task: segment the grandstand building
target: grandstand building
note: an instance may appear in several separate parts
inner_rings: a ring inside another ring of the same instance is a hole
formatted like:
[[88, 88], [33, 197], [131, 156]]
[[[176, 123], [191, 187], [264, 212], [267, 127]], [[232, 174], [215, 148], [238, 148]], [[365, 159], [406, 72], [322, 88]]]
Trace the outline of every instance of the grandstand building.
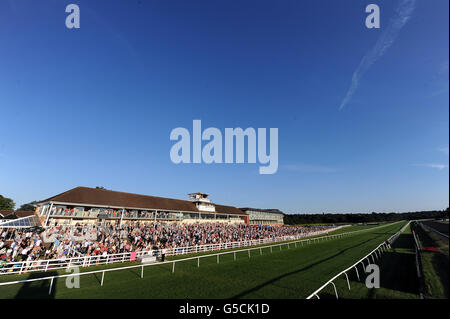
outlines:
[[249, 225], [284, 225], [284, 213], [277, 209], [269, 209], [247, 208], [239, 208], [243, 211], [248, 215], [249, 219]]
[[189, 194], [189, 200], [182, 200], [135, 194], [108, 190], [101, 188], [78, 187], [49, 198], [38, 203], [35, 212], [39, 217], [43, 225], [48, 225], [56, 223], [73, 224], [83, 222], [95, 222], [99, 220], [106, 220], [114, 222], [120, 222], [129, 220], [178, 222], [216, 222], [249, 223], [248, 215], [243, 211], [235, 207], [215, 204], [210, 201], [208, 194], [200, 193]]

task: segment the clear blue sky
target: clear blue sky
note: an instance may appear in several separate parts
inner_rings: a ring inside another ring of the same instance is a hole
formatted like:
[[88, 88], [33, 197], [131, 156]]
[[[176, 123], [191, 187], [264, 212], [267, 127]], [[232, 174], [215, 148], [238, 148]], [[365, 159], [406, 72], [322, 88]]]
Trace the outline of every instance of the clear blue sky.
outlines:
[[[334, 0], [270, 1], [256, 0], [234, 1], [197, 0], [99, 1], [43, 1], [1, 0], [0, 8], [0, 194], [14, 199], [17, 205], [46, 198], [76, 186], [101, 186], [114, 190], [185, 199], [190, 191], [210, 192], [213, 202], [232, 205], [281, 209], [288, 213], [402, 211], [446, 208], [449, 204], [449, 83], [448, 0], [338, 1]], [[173, 164], [170, 160], [170, 131], [177, 126], [192, 128], [192, 119], [201, 119], [204, 127], [279, 128], [279, 169], [275, 175], [258, 175], [258, 164]], [[81, 29], [71, 31], [65, 27], [65, 5], [77, 3], [81, 10]], [[370, 3], [379, 4], [381, 11], [381, 29], [365, 28], [365, 6]], [[355, 74], [357, 81], [347, 103], [343, 103]], [[407, 15], [403, 22], [395, 15]]]

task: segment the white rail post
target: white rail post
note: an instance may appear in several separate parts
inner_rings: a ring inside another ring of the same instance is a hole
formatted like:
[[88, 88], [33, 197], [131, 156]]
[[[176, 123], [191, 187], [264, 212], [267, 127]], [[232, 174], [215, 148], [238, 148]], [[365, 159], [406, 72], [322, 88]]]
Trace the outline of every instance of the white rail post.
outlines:
[[219, 264], [219, 253], [217, 256], [217, 264]]
[[197, 265], [199, 269], [200, 263], [200, 257], [198, 257]]
[[351, 290], [348, 276], [346, 272], [344, 272], [344, 273], [346, 277], [349, 290]]
[[270, 246], [270, 251], [272, 254], [272, 246]]
[[175, 260], [173, 263], [172, 269], [172, 273], [174, 273], [175, 267]]
[[141, 272], [141, 278], [143, 278], [144, 265], [143, 267], [142, 265]]
[[248, 251], [248, 256], [250, 259], [250, 248]]
[[353, 268], [355, 268], [358, 280], [359, 281], [360, 281], [359, 272], [358, 273], [357, 265]]
[[48, 269], [49, 264], [50, 260], [47, 260], [45, 271], [49, 270]]
[[52, 277], [50, 283], [49, 292], [49, 296], [51, 294], [52, 288], [54, 277]]
[[236, 261], [236, 252], [234, 252], [234, 261]]
[[335, 285], [334, 282], [331, 281], [331, 283], [333, 286], [335, 291], [336, 299], [339, 299], [338, 296], [337, 290]]
[[260, 255], [262, 255], [262, 248], [260, 248]]
[[102, 274], [101, 285], [102, 287], [104, 282], [104, 277], [105, 273], [103, 270]]

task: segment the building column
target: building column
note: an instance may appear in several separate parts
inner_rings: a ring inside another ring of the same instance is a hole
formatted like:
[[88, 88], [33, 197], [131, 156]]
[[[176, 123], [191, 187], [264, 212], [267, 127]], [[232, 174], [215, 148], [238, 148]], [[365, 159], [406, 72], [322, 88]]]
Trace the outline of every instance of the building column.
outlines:
[[48, 224], [48, 221], [53, 207], [53, 203], [51, 203], [49, 209], [47, 213], [46, 221], [45, 222], [45, 226], [49, 225]]
[[123, 208], [121, 213], [120, 224], [121, 225], [123, 220], [124, 210], [124, 208]]
[[46, 211], [48, 207], [48, 205], [44, 205], [43, 204], [42, 209], [40, 213], [40, 216], [45, 216]]

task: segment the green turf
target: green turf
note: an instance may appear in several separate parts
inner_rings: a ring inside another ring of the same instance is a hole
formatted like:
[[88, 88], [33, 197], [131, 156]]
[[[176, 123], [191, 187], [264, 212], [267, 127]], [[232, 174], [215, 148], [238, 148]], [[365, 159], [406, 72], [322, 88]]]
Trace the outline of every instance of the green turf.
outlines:
[[[339, 298], [352, 299], [419, 299], [419, 285], [415, 262], [414, 240], [409, 225], [392, 245], [392, 249], [383, 253], [380, 259], [375, 259], [375, 264], [379, 265], [380, 275], [380, 288], [368, 289], [365, 284], [365, 276], [362, 276], [363, 272], [362, 264], [358, 266], [359, 275], [361, 280], [357, 280], [356, 270], [351, 270], [348, 274], [351, 288], [350, 291], [344, 274], [335, 281], [338, 292]], [[321, 299], [328, 298], [335, 298], [335, 293], [332, 286], [328, 286], [320, 296]]]
[[[237, 261], [233, 261], [233, 254], [221, 256], [219, 265], [215, 256], [201, 259], [199, 269], [196, 260], [177, 263], [173, 274], [171, 264], [148, 266], [144, 271], [144, 279], [140, 278], [140, 268], [110, 272], [105, 274], [104, 286], [100, 286], [101, 274], [80, 276], [81, 288], [68, 289], [65, 285], [65, 278], [55, 279], [51, 295], [48, 295], [49, 281], [44, 281], [0, 287], [0, 298], [304, 298], [341, 270], [347, 267], [366, 254], [391, 235], [398, 231], [404, 223], [396, 223], [384, 227], [314, 244], [288, 248], [274, 248], [272, 254], [269, 248], [262, 248], [262, 256], [259, 250], [252, 251], [250, 259], [246, 251], [237, 253]], [[49, 271], [46, 275], [56, 275], [57, 271]], [[41, 274], [27, 274], [29, 279]]]
[[447, 299], [449, 296], [449, 247], [448, 240], [439, 235], [418, 226], [414, 227], [419, 241], [422, 247], [433, 247], [438, 249], [438, 252], [426, 251], [421, 251], [421, 260], [424, 278], [424, 290], [425, 298], [430, 299]]
[[[98, 270], [118, 268], [126, 266], [138, 265], [141, 263], [137, 262], [121, 262], [112, 264], [104, 265], [92, 266], [80, 269], [81, 272], [85, 272]], [[330, 235], [334, 235], [354, 232], [358, 231], [367, 230], [378, 226], [374, 225], [355, 225], [328, 232]], [[201, 256], [213, 254], [218, 253], [217, 249], [212, 251], [209, 251], [197, 253], [183, 254], [172, 256], [167, 257], [167, 260], [175, 260], [187, 258], [197, 256]], [[29, 278], [30, 274], [23, 274], [19, 275], [15, 274], [8, 274], [0, 276], [0, 282], [23, 280]], [[66, 274], [65, 269], [60, 269], [56, 270], [53, 270], [49, 276], [50, 272], [36, 272], [33, 274], [33, 278], [44, 277], [55, 275], [62, 275]], [[309, 239], [322, 238], [327, 234], [320, 234], [322, 235], [310, 236], [305, 238], [304, 240]], [[251, 246], [253, 248], [269, 246], [278, 243], [268, 243], [264, 244]], [[244, 248], [233, 248], [235, 249], [220, 250], [220, 252], [224, 252], [240, 250]], [[295, 242], [291, 240], [292, 241], [277, 242], [280, 243]]]

